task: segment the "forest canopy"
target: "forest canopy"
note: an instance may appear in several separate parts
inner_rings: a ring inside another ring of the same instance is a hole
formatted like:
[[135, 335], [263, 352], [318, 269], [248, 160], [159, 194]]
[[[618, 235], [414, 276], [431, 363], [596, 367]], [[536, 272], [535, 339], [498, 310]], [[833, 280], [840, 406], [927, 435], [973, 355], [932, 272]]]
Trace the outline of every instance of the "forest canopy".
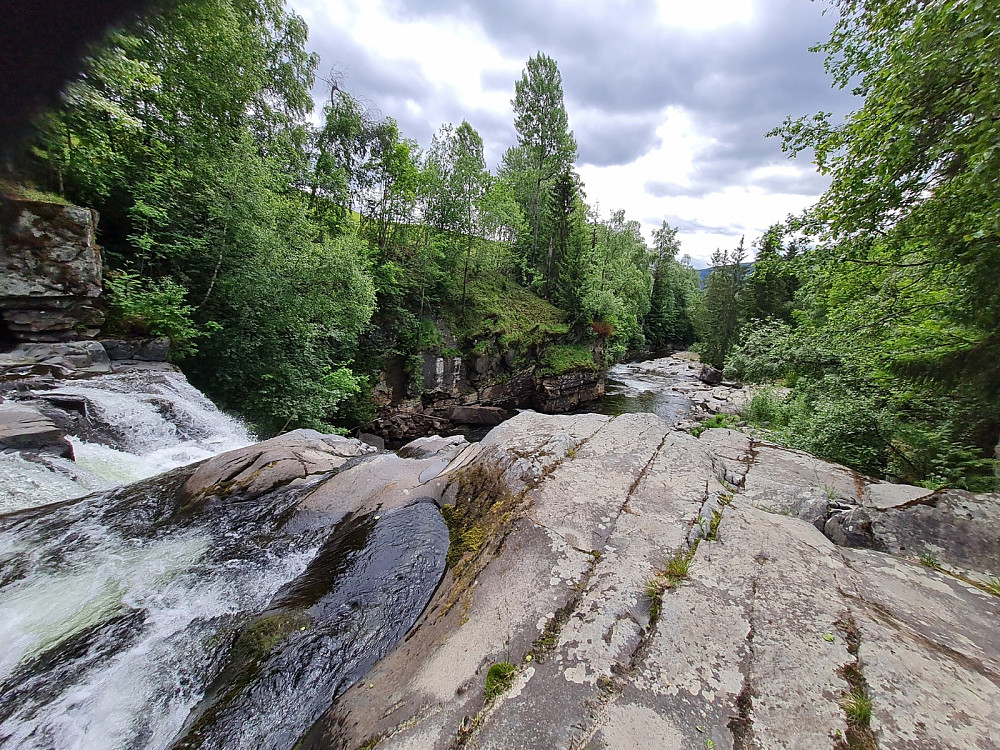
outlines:
[[[461, 354], [481, 351], [488, 322], [531, 309], [535, 329], [564, 336], [567, 344], [601, 341], [604, 367], [632, 353], [695, 344], [705, 361], [744, 381], [762, 384], [745, 417], [774, 438], [867, 473], [932, 486], [993, 487], [1000, 418], [1000, 94], [1000, 42], [993, 5], [982, 0], [835, 0], [838, 22], [829, 41], [818, 46], [834, 85], [855, 93], [856, 110], [840, 123], [827, 112], [789, 118], [771, 132], [790, 156], [809, 153], [831, 185], [812, 209], [769, 228], [759, 239], [716, 251], [705, 286], [681, 255], [676, 229], [665, 221], [646, 241], [639, 223], [618, 209], [602, 217], [587, 201], [558, 63], [542, 51], [529, 58], [510, 91], [516, 141], [491, 171], [482, 137], [469, 121], [445, 123], [423, 147], [335, 80], [318, 112], [311, 96], [320, 60], [306, 51], [307, 25], [279, 0], [173, 0], [161, 12], [117, 29], [91, 51], [81, 78], [69, 84], [58, 107], [41, 117], [22, 179], [100, 212], [113, 325], [118, 332], [168, 334], [185, 372], [225, 408], [241, 413], [265, 434], [293, 427], [358, 427], [371, 417], [367, 396], [389, 356], [411, 361], [437, 342], [435, 320], [466, 333]], [[503, 306], [503, 295], [536, 303]]]
[[541, 52], [527, 60], [522, 76], [511, 84], [516, 141], [494, 174], [485, 167], [483, 140], [469, 122], [443, 124], [425, 151], [396, 125], [334, 82], [321, 111], [314, 113], [311, 94], [320, 61], [306, 51], [307, 25], [279, 0], [174, 0], [160, 12], [117, 29], [91, 51], [82, 76], [68, 85], [59, 107], [40, 118], [25, 179], [101, 213], [101, 239], [109, 266], [112, 324], [119, 332], [167, 334], [186, 373], [224, 407], [242, 414], [264, 433], [297, 427], [354, 427], [367, 417], [365, 397], [388, 356], [411, 358], [429, 343], [433, 319], [450, 319], [460, 328], [475, 329], [480, 296], [511, 283], [563, 312], [571, 338], [605, 338], [608, 362], [652, 341], [660, 345], [690, 343], [692, 330], [687, 311], [698, 289], [696, 275], [676, 261], [676, 249], [649, 251], [636, 223], [619, 211], [602, 220], [586, 205], [557, 62]]

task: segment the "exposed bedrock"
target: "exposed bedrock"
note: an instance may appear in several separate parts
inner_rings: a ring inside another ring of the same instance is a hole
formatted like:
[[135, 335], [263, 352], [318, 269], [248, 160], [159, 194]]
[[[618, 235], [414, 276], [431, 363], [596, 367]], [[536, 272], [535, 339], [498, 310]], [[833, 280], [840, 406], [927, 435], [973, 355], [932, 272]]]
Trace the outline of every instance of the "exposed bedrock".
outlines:
[[96, 303], [102, 288], [102, 262], [100, 250], [95, 241], [97, 213], [88, 208], [5, 198], [0, 201], [0, 320], [6, 337], [24, 341], [64, 341], [96, 335], [105, 315]]
[[[736, 431], [712, 429], [695, 438], [648, 414], [552, 416], [525, 412], [504, 423], [448, 466], [444, 513], [451, 531], [450, 565], [444, 580], [408, 637], [340, 698], [306, 736], [308, 748], [935, 748], [990, 748], [1000, 734], [1000, 599], [987, 590], [998, 571], [997, 497], [924, 491], [874, 482], [804, 454], [758, 443]], [[832, 517], [860, 509], [870, 516], [871, 549], [835, 545], [822, 531]], [[509, 661], [516, 668], [509, 678], [486, 687], [489, 667]], [[919, 564], [924, 551], [932, 551], [941, 568]]]

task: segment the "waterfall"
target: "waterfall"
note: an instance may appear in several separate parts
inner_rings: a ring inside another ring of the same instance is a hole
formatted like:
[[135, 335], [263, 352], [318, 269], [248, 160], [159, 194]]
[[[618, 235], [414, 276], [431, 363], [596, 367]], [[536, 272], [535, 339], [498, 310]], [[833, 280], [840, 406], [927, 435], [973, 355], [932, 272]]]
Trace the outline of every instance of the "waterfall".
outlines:
[[179, 373], [134, 371], [96, 377], [80, 381], [64, 381], [58, 388], [31, 392], [36, 398], [73, 397], [85, 401], [91, 437], [70, 436], [76, 463], [46, 458], [45, 465], [25, 460], [14, 454], [0, 454], [0, 513], [56, 502], [145, 478], [252, 443], [254, 439], [240, 421], [221, 412]]
[[[360, 513], [350, 493], [327, 509], [298, 506], [336, 472], [326, 472], [263, 492], [194, 503], [184, 488], [198, 468], [190, 463], [253, 442], [244, 425], [223, 414], [176, 372], [130, 372], [65, 382], [29, 393], [37, 400], [85, 408], [82, 434], [71, 439], [77, 461], [0, 452], [0, 750], [162, 750], [193, 747], [223, 750], [284, 750], [293, 746], [338, 696], [395, 646], [416, 621], [443, 576], [449, 535], [436, 506], [425, 498]], [[350, 469], [370, 472], [361, 484], [388, 481], [371, 455], [362, 455]], [[431, 461], [414, 462], [414, 477]]]

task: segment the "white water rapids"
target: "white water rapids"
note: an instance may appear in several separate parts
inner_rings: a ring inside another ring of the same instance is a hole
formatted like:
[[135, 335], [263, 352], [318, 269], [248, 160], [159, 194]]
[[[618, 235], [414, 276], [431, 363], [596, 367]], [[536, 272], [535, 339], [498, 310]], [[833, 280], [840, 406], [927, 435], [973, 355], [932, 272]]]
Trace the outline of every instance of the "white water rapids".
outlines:
[[[280, 586], [301, 572], [309, 554], [231, 562], [225, 577], [208, 570], [202, 559], [212, 540], [204, 529], [193, 528], [144, 539], [98, 517], [106, 506], [103, 497], [96, 496], [55, 512], [59, 523], [42, 518], [33, 522], [0, 521], [0, 681], [12, 705], [0, 705], [0, 745], [4, 748], [89, 748], [166, 747], [201, 694], [200, 684], [191, 676], [204, 669], [211, 652], [196, 649], [192, 634], [215, 632], [206, 624], [233, 618], [240, 611], [261, 609]], [[14, 453], [0, 453], [0, 514], [44, 506], [138, 480], [254, 442], [244, 425], [221, 412], [177, 372], [132, 372], [67, 382], [34, 395], [85, 398], [88, 419], [113, 446], [71, 437], [76, 461], [49, 457], [44, 465]], [[47, 685], [13, 696], [34, 678], [23, 670], [46, 653], [81, 637], [88, 647], [59, 676], [60, 685]], [[118, 619], [120, 632], [87, 640], [83, 634]]]
[[179, 374], [145, 371], [71, 381], [30, 394], [43, 409], [60, 408], [85, 438], [72, 439], [77, 462], [34, 455], [0, 454], [0, 750], [286, 750], [294, 745], [338, 696], [399, 642], [420, 615], [444, 574], [449, 534], [435, 503], [426, 501], [354, 515], [351, 491], [327, 509], [299, 508], [301, 501], [330, 475], [264, 492], [194, 499], [183, 491], [194, 468], [184, 465], [252, 442], [244, 426], [221, 413]]
[[38, 392], [39, 396], [66, 396], [86, 399], [89, 419], [104, 425], [108, 440], [113, 446], [70, 437], [76, 460], [48, 459], [55, 471], [11, 453], [0, 453], [0, 514], [69, 499], [155, 475], [253, 442], [253, 438], [241, 422], [221, 412], [179, 373], [138, 371], [104, 376], [80, 381], [67, 381], [57, 389]]

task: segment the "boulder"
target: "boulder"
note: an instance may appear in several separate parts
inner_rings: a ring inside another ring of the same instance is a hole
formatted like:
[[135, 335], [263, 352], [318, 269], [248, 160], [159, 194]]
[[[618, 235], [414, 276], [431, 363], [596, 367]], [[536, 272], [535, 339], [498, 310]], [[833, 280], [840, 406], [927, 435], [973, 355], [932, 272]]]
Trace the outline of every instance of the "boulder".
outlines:
[[23, 341], [64, 341], [95, 335], [103, 320], [103, 313], [96, 303], [102, 289], [102, 262], [100, 250], [95, 240], [98, 215], [92, 210], [75, 206], [5, 198], [0, 206], [0, 315], [8, 335]]
[[194, 500], [215, 495], [257, 497], [295, 481], [340, 469], [350, 459], [374, 453], [375, 449], [357, 440], [333, 435], [324, 435], [313, 430], [299, 429], [247, 447], [221, 454], [203, 462], [186, 482], [183, 491], [186, 497]]
[[6, 402], [0, 404], [0, 448], [23, 451], [27, 450], [48, 453], [72, 459], [73, 450], [64, 433], [53, 421], [34, 406]]
[[702, 382], [711, 386], [716, 386], [722, 383], [723, 379], [723, 373], [719, 370], [708, 365], [703, 365], [700, 370], [697, 377]]
[[875, 549], [912, 559], [933, 558], [945, 569], [979, 578], [986, 576], [1000, 576], [1000, 494], [974, 494], [963, 490], [945, 489], [903, 502], [896, 506], [866, 510], [870, 516]]
[[868, 510], [863, 508], [858, 508], [831, 515], [822, 528], [823, 533], [835, 544], [846, 547], [863, 548], [873, 548], [876, 544], [872, 518]]

